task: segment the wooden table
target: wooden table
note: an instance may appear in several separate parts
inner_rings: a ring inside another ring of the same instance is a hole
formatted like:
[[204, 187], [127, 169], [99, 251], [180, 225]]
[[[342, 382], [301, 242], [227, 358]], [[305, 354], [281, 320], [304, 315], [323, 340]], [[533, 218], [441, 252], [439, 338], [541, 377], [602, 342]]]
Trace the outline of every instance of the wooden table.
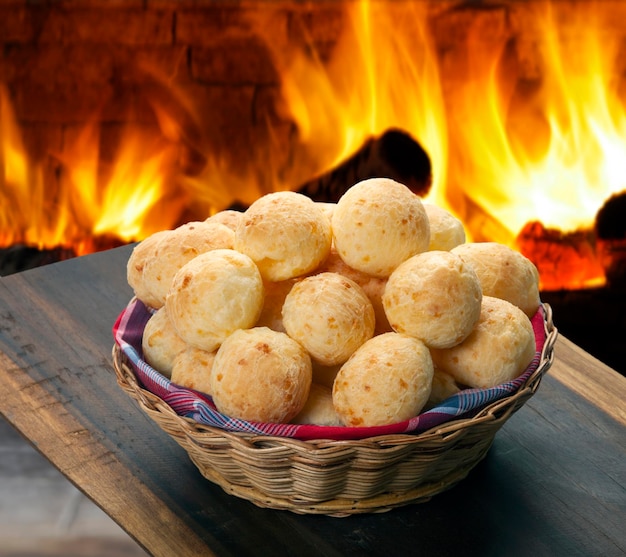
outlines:
[[626, 555], [626, 380], [564, 338], [557, 340], [555, 362], [534, 397], [504, 425], [487, 457], [459, 485], [426, 503], [407, 506], [385, 513], [336, 518], [262, 509], [228, 494], [201, 477], [183, 450], [150, 420], [117, 385], [110, 359], [112, 323], [132, 295], [124, 277], [130, 246], [42, 267], [0, 279], [0, 412], [66, 476], [128, 532], [149, 553], [160, 556], [245, 555], [448, 555], [617, 556]]

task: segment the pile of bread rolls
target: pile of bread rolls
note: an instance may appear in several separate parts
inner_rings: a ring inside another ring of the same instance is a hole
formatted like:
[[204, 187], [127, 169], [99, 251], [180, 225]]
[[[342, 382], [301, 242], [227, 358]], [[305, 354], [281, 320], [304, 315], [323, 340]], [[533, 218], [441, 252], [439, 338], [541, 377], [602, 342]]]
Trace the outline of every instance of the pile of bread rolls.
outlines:
[[210, 395], [221, 413], [248, 421], [350, 426], [380, 426], [406, 420], [466, 387], [486, 388], [511, 380], [524, 371], [535, 354], [535, 339], [530, 320], [540, 305], [537, 269], [526, 257], [499, 243], [467, 243], [462, 223], [445, 209], [424, 202], [400, 182], [376, 177], [353, 185], [336, 204], [315, 202], [296, 192], [277, 192], [260, 197], [244, 212], [222, 211], [201, 222], [194, 222], [149, 236], [135, 247], [127, 263], [127, 279], [137, 298], [154, 311], [144, 330], [142, 345], [145, 361], [175, 383]]

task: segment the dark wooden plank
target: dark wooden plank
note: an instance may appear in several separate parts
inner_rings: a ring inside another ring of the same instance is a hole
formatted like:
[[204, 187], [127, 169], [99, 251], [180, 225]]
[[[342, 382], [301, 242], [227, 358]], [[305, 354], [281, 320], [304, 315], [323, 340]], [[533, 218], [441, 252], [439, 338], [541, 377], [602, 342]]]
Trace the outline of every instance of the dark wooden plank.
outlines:
[[621, 418], [626, 381], [564, 339], [557, 342], [557, 360], [533, 399], [505, 424], [487, 458], [461, 484], [423, 504], [409, 506], [386, 513], [338, 519], [262, 509], [227, 494], [201, 477], [182, 449], [155, 425], [118, 387], [110, 364], [111, 326], [131, 294], [124, 277], [129, 246], [9, 276], [0, 280], [0, 410], [45, 456], [153, 555], [385, 555], [389, 554], [484, 555], [623, 555], [626, 551], [626, 535], [622, 526], [626, 518], [626, 427]]

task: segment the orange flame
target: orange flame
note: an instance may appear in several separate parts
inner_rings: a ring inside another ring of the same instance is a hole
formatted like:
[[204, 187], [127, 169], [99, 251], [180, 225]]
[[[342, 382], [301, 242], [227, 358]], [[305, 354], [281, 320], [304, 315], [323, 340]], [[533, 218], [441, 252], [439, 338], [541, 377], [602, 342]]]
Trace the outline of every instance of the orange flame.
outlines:
[[[7, 94], [4, 89], [0, 88], [0, 208], [0, 243], [7, 245], [21, 241], [39, 247], [40, 229], [45, 226], [47, 213], [43, 203], [43, 178], [42, 169], [34, 167], [27, 160], [18, 127], [10, 107]], [[36, 192], [35, 198], [30, 197], [31, 192]]]
[[138, 129], [128, 129], [123, 133], [122, 146], [110, 168], [104, 168], [99, 153], [98, 131], [96, 124], [91, 124], [82, 131], [75, 143], [63, 156], [67, 170], [64, 189], [70, 195], [69, 204], [73, 209], [74, 221], [79, 223], [87, 233], [87, 237], [116, 237], [125, 242], [141, 239], [158, 230], [175, 226], [186, 201], [185, 196], [172, 197], [176, 191], [168, 181], [172, 176], [175, 154], [171, 145], [158, 143], [143, 136]]
[[[606, 21], [598, 21], [588, 3], [568, 3], [566, 7], [557, 3], [545, 5], [545, 11], [534, 12], [539, 23], [537, 48], [545, 65], [540, 89], [525, 98], [506, 97], [507, 87], [498, 82], [497, 70], [502, 50], [483, 51], [476, 41], [471, 41], [469, 58], [481, 65], [473, 71], [474, 78], [450, 100], [463, 117], [463, 125], [455, 126], [455, 140], [469, 161], [459, 167], [467, 184], [466, 194], [499, 221], [513, 239], [528, 221], [538, 220], [547, 226], [569, 231], [592, 226], [597, 211], [611, 194], [625, 189], [621, 160], [626, 149], [625, 110], [614, 86], [618, 37], [600, 33], [609, 28]], [[569, 37], [565, 37], [557, 22], [565, 17], [565, 13], [555, 14], [556, 9], [567, 10]], [[512, 127], [511, 121], [518, 121], [517, 129]], [[486, 102], [475, 103], [481, 96]]]
[[[277, 65], [281, 70], [282, 90], [289, 114], [297, 124], [300, 146], [285, 183], [277, 184], [279, 189], [301, 184], [312, 177], [330, 170], [356, 151], [371, 137], [380, 135], [389, 128], [399, 128], [410, 132], [427, 150], [435, 170], [433, 191], [440, 193], [446, 180], [447, 133], [445, 123], [445, 111], [435, 47], [427, 27], [428, 3], [392, 3], [348, 2], [344, 30], [329, 63], [323, 63], [317, 56], [298, 50], [285, 59], [285, 52], [274, 52]], [[273, 42], [268, 38], [268, 45], [272, 48]]]
[[87, 125], [81, 132], [75, 142], [58, 157], [63, 171], [60, 179], [44, 181], [45, 164], [41, 162], [29, 160], [5, 91], [0, 88], [0, 194], [2, 202], [0, 209], [0, 245], [23, 244], [41, 249], [70, 248], [77, 256], [96, 251], [104, 239], [106, 248], [113, 244], [141, 239], [158, 230], [173, 227], [188, 200], [168, 184], [174, 165], [175, 150], [171, 144], [146, 139], [137, 129], [127, 130], [120, 141], [123, 146], [117, 154], [113, 163], [107, 168], [100, 156], [98, 126], [94, 123]]
[[[458, 215], [466, 225], [469, 239], [498, 241], [519, 249], [518, 239], [527, 223], [538, 221], [565, 233], [592, 229], [598, 209], [612, 194], [626, 190], [621, 161], [626, 151], [625, 111], [617, 90], [617, 55], [622, 35], [610, 22], [617, 15], [611, 8], [599, 11], [595, 3], [525, 3], [516, 7], [526, 11], [521, 26], [532, 24], [535, 53], [543, 67], [534, 91], [526, 92], [510, 64], [511, 37], [520, 35], [521, 29], [488, 29], [477, 25], [468, 32], [466, 47], [468, 79], [442, 94], [441, 65], [427, 27], [427, 3], [348, 3], [348, 28], [327, 66], [298, 52], [283, 74], [283, 92], [304, 141], [307, 157], [317, 161], [320, 170], [330, 169], [370, 137], [392, 127], [402, 127], [418, 139], [431, 156], [436, 177], [429, 197]], [[543, 282], [551, 287], [593, 285], [605, 280], [593, 248], [584, 245], [569, 275]], [[554, 273], [553, 249], [527, 253], [541, 269], [544, 263]]]
[[[203, 207], [208, 212], [225, 208], [235, 192], [244, 204], [269, 191], [292, 189], [337, 166], [372, 137], [392, 128], [402, 128], [419, 141], [431, 158], [434, 181], [428, 199], [453, 211], [465, 224], [469, 239], [498, 241], [525, 250], [519, 239], [529, 223], [541, 222], [526, 232], [592, 230], [597, 211], [610, 196], [626, 189], [621, 170], [626, 138], [626, 113], [618, 90], [620, 73], [617, 63], [623, 33], [613, 22], [626, 14], [618, 2], [508, 3], [513, 17], [500, 21], [502, 27], [469, 29], [464, 47], [467, 66], [463, 80], [450, 80], [449, 60], [443, 58], [430, 24], [434, 13], [445, 13], [435, 2], [345, 2], [345, 30], [327, 62], [309, 48], [278, 49], [273, 37], [265, 37], [280, 74], [283, 108], [299, 132], [289, 157], [281, 156], [286, 147], [273, 139], [272, 130], [250, 165], [227, 165], [225, 159], [204, 152], [205, 169], [191, 176], [178, 175], [176, 142], [181, 136], [179, 123], [155, 107], [164, 134], [148, 140], [135, 129], [125, 136], [113, 164], [104, 168], [99, 151], [97, 126], [89, 125], [62, 158], [62, 177], [52, 195], [44, 187], [45, 164], [27, 159], [5, 92], [0, 91], [0, 245], [21, 242], [42, 247], [73, 245], [80, 254], [93, 249], [93, 237], [113, 236], [123, 241], [139, 240], [155, 230], [174, 226], [188, 203]], [[539, 67], [534, 79], [520, 79], [519, 63], [523, 49], [532, 52]], [[588, 270], [571, 278], [573, 286], [602, 282], [602, 267], [592, 260]], [[553, 257], [553, 246], [539, 237], [544, 256], [537, 251], [532, 257]], [[256, 20], [259, 36], [272, 27]], [[257, 18], [269, 14], [270, 8], [255, 12]], [[584, 246], [593, 259], [594, 247]]]

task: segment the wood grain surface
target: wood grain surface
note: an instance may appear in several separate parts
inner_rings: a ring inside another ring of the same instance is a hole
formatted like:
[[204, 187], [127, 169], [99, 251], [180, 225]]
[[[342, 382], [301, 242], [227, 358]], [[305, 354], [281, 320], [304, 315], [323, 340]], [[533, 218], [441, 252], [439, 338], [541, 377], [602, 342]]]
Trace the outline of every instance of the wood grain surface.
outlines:
[[126, 261], [132, 247], [128, 246], [0, 278], [0, 412], [48, 459], [151, 554], [158, 556], [223, 555], [227, 556], [266, 555], [322, 556], [411, 554], [446, 555], [620, 556], [626, 554], [626, 379], [561, 337], [555, 348], [556, 360], [534, 397], [504, 425], [487, 457], [459, 485], [426, 503], [404, 507], [385, 513], [339, 518], [301, 515], [264, 509], [230, 495], [201, 477], [182, 449], [151, 421], [117, 385], [110, 361], [112, 325], [132, 294], [125, 281]]

